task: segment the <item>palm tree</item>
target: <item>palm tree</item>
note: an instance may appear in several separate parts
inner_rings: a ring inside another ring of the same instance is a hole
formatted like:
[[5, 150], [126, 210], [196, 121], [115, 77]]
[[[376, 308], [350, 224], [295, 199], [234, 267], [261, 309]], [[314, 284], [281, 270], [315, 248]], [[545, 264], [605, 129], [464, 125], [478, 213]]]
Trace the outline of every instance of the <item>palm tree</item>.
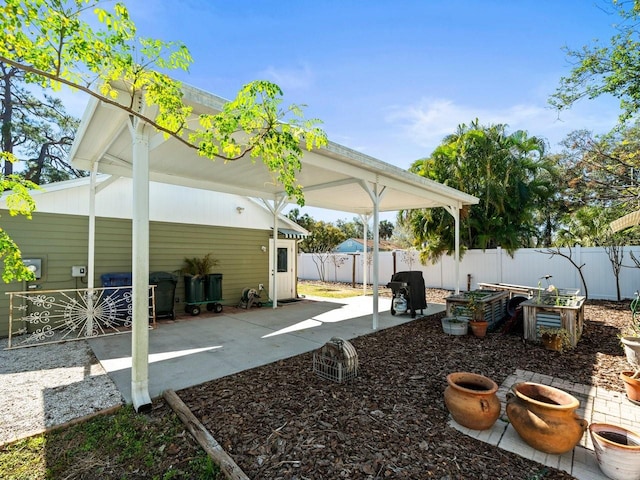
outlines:
[[[532, 216], [534, 211], [555, 193], [554, 179], [555, 173], [553, 162], [545, 156], [546, 142], [538, 137], [530, 137], [525, 131], [517, 131], [507, 135], [506, 125], [480, 126], [477, 119], [469, 125], [460, 125], [455, 133], [445, 138], [429, 158], [416, 161], [411, 167], [411, 171], [478, 197], [481, 201], [462, 214], [461, 241], [462, 248], [493, 248], [500, 246], [510, 253], [521, 247], [528, 245], [530, 237], [538, 232]], [[422, 258], [437, 258], [444, 253], [451, 253], [454, 247], [453, 218], [442, 209], [401, 212], [398, 220], [411, 226], [417, 245], [424, 246]]]

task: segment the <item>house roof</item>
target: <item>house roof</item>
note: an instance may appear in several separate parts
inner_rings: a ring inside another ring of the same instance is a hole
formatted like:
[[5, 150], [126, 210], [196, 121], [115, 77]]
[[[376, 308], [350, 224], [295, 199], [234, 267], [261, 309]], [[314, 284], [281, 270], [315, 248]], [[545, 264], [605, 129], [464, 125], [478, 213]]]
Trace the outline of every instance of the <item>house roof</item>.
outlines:
[[[385, 251], [402, 250], [402, 248], [387, 240], [379, 240], [379, 251]], [[355, 238], [350, 238], [337, 245], [336, 249], [346, 246], [352, 245], [353, 243], [357, 243], [361, 247], [363, 247], [363, 239]], [[373, 240], [369, 239], [367, 241], [367, 246], [370, 251], [372, 251], [374, 246]]]
[[[369, 194], [362, 186], [371, 189], [377, 183], [379, 192], [384, 192], [379, 203], [379, 212], [407, 209], [449, 206], [457, 208], [478, 202], [477, 198], [454, 189], [411, 173], [331, 141], [325, 148], [303, 152], [302, 169], [296, 177], [303, 188], [306, 205], [360, 214], [370, 214], [373, 210], [373, 203]], [[197, 152], [173, 138], [166, 138], [162, 133], [154, 133], [149, 144], [149, 180], [272, 200], [283, 194], [281, 186], [274, 183], [271, 174], [262, 162], [246, 158], [231, 162], [215, 161], [199, 156]], [[91, 171], [96, 163], [98, 172], [122, 176], [132, 176], [132, 139], [128, 128], [129, 116], [125, 111], [91, 97], [70, 154], [74, 167]], [[225, 103], [225, 99], [187, 85], [183, 85], [184, 101], [193, 107], [193, 118], [202, 113], [218, 113]], [[127, 95], [123, 93], [118, 100], [124, 103]]]
[[[153, 221], [265, 230], [272, 231], [274, 222], [273, 215], [262, 202], [251, 198], [219, 192], [150, 182], [149, 197], [149, 219]], [[70, 180], [43, 185], [39, 189], [31, 192], [36, 205], [36, 212], [73, 215], [89, 216], [90, 177], [83, 177]], [[133, 189], [132, 180], [126, 177], [114, 179], [106, 175], [97, 175], [96, 184], [99, 191], [95, 208], [95, 216], [100, 217], [131, 219], [133, 215], [132, 208]], [[278, 217], [278, 231], [286, 238], [303, 238], [310, 232], [280, 213]], [[0, 196], [0, 209], [5, 209], [8, 192]]]

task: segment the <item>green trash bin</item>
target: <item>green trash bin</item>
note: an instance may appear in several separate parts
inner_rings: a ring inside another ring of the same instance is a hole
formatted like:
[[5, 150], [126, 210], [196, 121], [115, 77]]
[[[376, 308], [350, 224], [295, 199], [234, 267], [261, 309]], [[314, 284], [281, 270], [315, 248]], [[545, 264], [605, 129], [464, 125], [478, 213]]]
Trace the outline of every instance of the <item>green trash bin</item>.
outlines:
[[175, 298], [175, 293], [177, 282], [177, 277], [169, 272], [152, 272], [149, 276], [149, 283], [156, 286], [155, 291], [156, 317], [168, 317], [175, 320], [175, 312], [174, 308]]
[[207, 301], [218, 301], [222, 299], [222, 281], [223, 275], [219, 273], [215, 273], [211, 274], [207, 274], [205, 282], [205, 293]]
[[187, 304], [192, 303], [204, 302], [205, 298], [205, 278], [200, 276], [184, 275], [185, 297], [185, 301]]

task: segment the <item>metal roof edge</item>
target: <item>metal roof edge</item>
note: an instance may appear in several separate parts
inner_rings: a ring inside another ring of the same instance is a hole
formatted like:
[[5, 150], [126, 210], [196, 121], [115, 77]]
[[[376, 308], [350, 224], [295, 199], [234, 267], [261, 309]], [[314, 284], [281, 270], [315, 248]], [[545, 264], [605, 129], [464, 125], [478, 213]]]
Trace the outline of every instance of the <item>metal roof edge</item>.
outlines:
[[389, 177], [396, 180], [413, 184], [420, 187], [428, 187], [436, 191], [441, 194], [451, 198], [464, 204], [475, 204], [479, 203], [479, 199], [474, 196], [427, 178], [425, 178], [373, 157], [335, 142], [330, 142], [320, 150], [327, 152], [330, 156], [339, 157], [340, 160], [345, 161], [361, 168], [365, 168], [376, 173], [381, 173]]

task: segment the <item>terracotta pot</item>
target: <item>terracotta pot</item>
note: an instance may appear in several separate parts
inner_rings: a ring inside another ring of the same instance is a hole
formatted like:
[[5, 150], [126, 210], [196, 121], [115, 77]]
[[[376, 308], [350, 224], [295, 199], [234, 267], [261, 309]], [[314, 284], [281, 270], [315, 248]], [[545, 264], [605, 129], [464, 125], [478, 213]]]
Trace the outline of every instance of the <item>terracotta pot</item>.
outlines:
[[636, 404], [640, 405], [640, 378], [633, 378], [635, 372], [629, 371], [621, 372], [620, 376], [624, 383], [627, 397], [630, 401]]
[[592, 423], [589, 427], [590, 434], [592, 439], [597, 460], [603, 473], [608, 477], [614, 480], [640, 480], [640, 435], [621, 427], [614, 425], [599, 423]]
[[571, 395], [559, 389], [545, 385], [528, 382], [517, 383], [512, 388], [513, 392], [507, 393], [506, 413], [511, 423], [518, 434], [527, 444], [536, 449], [549, 454], [563, 454], [573, 449], [580, 440], [589, 423], [575, 414], [575, 410], [579, 407], [579, 401]]
[[461, 425], [474, 430], [483, 430], [491, 428], [500, 414], [501, 405], [496, 395], [499, 386], [490, 379], [482, 375], [466, 372], [456, 372], [448, 375], [447, 380], [448, 385], [444, 393], [445, 403], [454, 420]]
[[485, 337], [486, 335], [487, 330], [488, 326], [488, 322], [486, 321], [470, 321], [469, 324], [474, 335], [474, 336], [479, 337]]
[[621, 337], [621, 342], [624, 348], [627, 360], [632, 367], [636, 369], [640, 369], [640, 337], [631, 336]]

